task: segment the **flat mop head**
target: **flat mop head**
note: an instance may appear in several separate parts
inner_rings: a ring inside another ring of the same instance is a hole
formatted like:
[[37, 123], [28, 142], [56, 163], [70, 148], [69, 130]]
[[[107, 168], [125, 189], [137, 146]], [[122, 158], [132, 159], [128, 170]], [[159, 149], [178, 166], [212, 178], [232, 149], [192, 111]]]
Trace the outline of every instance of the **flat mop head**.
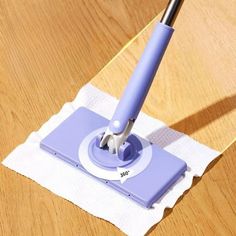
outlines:
[[122, 154], [124, 157], [120, 158], [115, 154], [111, 154], [108, 150], [99, 148], [97, 137], [100, 133], [104, 132], [109, 122], [107, 119], [85, 108], [79, 108], [46, 137], [40, 142], [40, 147], [66, 162], [92, 176], [97, 180], [104, 183], [118, 192], [135, 201], [145, 207], [149, 208], [182, 176], [188, 167], [185, 162], [137, 135], [131, 134], [128, 138]]

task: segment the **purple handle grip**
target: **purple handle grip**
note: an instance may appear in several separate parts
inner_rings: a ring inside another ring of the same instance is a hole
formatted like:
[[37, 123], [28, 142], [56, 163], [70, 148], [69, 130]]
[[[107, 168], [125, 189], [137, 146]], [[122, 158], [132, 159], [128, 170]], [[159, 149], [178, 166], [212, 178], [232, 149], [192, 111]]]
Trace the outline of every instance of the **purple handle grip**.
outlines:
[[158, 23], [152, 35], [136, 68], [132, 76], [129, 81], [127, 86], [121, 98], [113, 116], [109, 124], [110, 130], [114, 133], [120, 133], [124, 131], [129, 120], [135, 120], [139, 113], [146, 97], [162, 58], [164, 54], [174, 30], [173, 28], [162, 23]]

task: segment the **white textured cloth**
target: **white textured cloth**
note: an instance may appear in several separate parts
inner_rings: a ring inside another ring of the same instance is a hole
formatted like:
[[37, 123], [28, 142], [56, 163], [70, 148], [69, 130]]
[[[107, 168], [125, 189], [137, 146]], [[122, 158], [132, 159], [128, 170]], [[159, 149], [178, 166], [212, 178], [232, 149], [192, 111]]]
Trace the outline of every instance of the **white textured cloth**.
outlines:
[[65, 104], [59, 113], [53, 116], [36, 132], [32, 132], [24, 143], [18, 146], [3, 162], [5, 166], [25, 176], [30, 178], [54, 193], [72, 202], [93, 215], [109, 221], [118, 227], [124, 232], [129, 235], [144, 235], [149, 229], [149, 228], [162, 219], [165, 207], [172, 208], [178, 199], [185, 191], [191, 187], [192, 181], [194, 176], [201, 176], [210, 162], [217, 157], [220, 153], [208, 147], [197, 142], [188, 136], [169, 128], [162, 122], [152, 118], [141, 112], [134, 126], [134, 132], [141, 136], [146, 137], [169, 152], [184, 160], [188, 166], [188, 171], [159, 201], [155, 203], [152, 209], [146, 209], [124, 197], [112, 189], [88, 176], [82, 172], [40, 149], [39, 144], [42, 139], [47, 135], [75, 110], [81, 106], [84, 106], [105, 117], [110, 119], [118, 102], [115, 98], [103, 92], [87, 83], [80, 91], [73, 102]]

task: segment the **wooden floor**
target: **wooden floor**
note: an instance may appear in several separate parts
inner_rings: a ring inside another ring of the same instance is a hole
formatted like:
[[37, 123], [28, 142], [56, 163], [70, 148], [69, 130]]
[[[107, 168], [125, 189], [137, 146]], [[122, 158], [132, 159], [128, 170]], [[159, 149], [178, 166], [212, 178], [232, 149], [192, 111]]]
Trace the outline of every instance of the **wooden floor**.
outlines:
[[[64, 103], [73, 99], [80, 87], [91, 79], [93, 84], [115, 96], [119, 97], [140, 55], [153, 27], [154, 22], [160, 17], [159, 13], [164, 8], [166, 1], [147, 0], [137, 1], [132, 0], [128, 1], [65, 1], [61, 0], [53, 1], [34, 1], [0, 0], [0, 34], [1, 32], [0, 69], [0, 156], [1, 160], [16, 146], [24, 141], [30, 132], [37, 129], [52, 115], [58, 111]], [[176, 32], [144, 107], [145, 112], [164, 121], [173, 128], [186, 133], [198, 140], [223, 152], [227, 148], [221, 159], [212, 163], [203, 177], [195, 180], [193, 186], [172, 210], [167, 210], [163, 221], [149, 231], [151, 235], [236, 235], [236, 199], [235, 163], [236, 144], [230, 145], [236, 136], [236, 117], [235, 113], [236, 99], [236, 69], [235, 65], [236, 51], [236, 19], [235, 15], [236, 4], [235, 0], [224, 1], [198, 0], [187, 0], [175, 25]], [[55, 195], [28, 179], [0, 165], [0, 235], [121, 235], [122, 233], [110, 223], [93, 217], [67, 201]], [[130, 45], [117, 56], [98, 74], [101, 68], [135, 35], [157, 15], [157, 17]]]

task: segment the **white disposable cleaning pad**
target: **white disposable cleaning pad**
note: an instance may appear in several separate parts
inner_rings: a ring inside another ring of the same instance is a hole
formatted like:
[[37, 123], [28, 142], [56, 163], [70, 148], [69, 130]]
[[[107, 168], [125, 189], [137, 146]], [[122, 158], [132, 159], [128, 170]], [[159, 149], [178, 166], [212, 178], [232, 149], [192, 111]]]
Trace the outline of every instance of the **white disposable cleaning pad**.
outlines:
[[110, 119], [118, 102], [119, 101], [89, 84], [81, 89], [73, 102], [65, 104], [59, 113], [53, 116], [36, 132], [32, 132], [25, 142], [17, 147], [3, 162], [4, 165], [17, 172], [37, 182], [54, 193], [72, 202], [93, 215], [109, 221], [118, 227], [124, 232], [129, 235], [144, 235], [149, 229], [149, 228], [162, 219], [165, 207], [172, 208], [178, 199], [191, 185], [194, 176], [201, 176], [208, 165], [213, 159], [220, 155], [220, 153], [208, 147], [197, 142], [188, 136], [170, 129], [162, 122], [141, 113], [138, 118], [134, 128], [134, 132], [141, 136], [146, 137], [169, 152], [186, 161], [188, 169], [184, 177], [177, 182], [159, 201], [154, 204], [152, 209], [145, 209], [106, 186], [83, 173], [79, 170], [71, 166], [40, 149], [39, 145], [40, 141], [56, 127], [75, 110], [80, 107], [84, 106], [105, 117]]

